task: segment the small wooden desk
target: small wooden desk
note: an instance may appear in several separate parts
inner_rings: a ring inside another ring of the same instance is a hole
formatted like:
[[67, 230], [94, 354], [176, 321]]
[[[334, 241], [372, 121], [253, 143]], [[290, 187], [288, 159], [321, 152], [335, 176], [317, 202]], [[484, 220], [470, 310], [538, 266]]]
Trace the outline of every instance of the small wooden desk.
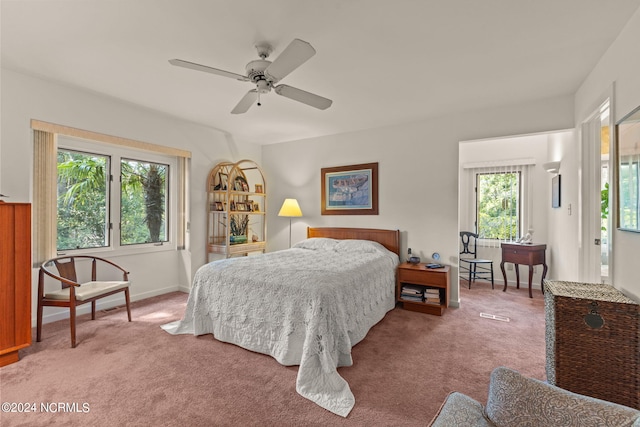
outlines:
[[530, 244], [508, 243], [501, 243], [502, 253], [502, 259], [500, 266], [504, 280], [504, 286], [503, 291], [507, 290], [507, 279], [504, 266], [505, 262], [510, 262], [515, 264], [515, 268], [517, 283], [517, 288], [519, 288], [520, 282], [518, 264], [529, 265], [529, 295], [532, 299], [532, 287], [533, 265], [543, 264], [543, 270], [541, 282], [541, 289], [544, 294], [544, 286], [543, 282], [547, 272], [547, 267], [545, 259], [546, 244]]

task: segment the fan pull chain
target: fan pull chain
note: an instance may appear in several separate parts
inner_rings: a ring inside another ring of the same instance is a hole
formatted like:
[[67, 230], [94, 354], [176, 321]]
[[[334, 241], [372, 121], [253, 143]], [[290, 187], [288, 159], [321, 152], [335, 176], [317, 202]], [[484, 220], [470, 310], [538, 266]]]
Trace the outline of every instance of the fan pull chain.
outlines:
[[258, 90], [257, 97], [257, 106], [261, 106], [260, 97], [260, 90]]

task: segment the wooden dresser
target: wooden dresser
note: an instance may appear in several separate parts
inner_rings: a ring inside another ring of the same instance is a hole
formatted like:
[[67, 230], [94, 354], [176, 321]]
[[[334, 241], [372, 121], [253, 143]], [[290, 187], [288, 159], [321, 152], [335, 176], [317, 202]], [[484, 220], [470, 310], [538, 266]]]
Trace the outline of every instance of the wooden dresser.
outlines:
[[18, 351], [23, 348], [28, 347], [31, 343], [31, 205], [27, 203], [7, 203], [0, 201], [0, 367], [19, 361]]

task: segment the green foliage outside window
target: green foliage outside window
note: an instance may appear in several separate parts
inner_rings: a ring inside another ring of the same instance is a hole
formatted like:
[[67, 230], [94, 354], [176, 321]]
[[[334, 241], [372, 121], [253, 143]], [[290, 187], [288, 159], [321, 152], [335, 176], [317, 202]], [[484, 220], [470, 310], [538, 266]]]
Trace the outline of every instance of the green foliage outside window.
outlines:
[[59, 150], [57, 156], [58, 170], [57, 191], [58, 195], [57, 204], [57, 250], [64, 250], [84, 248], [92, 248], [108, 246], [107, 236], [108, 224], [107, 199], [108, 157], [69, 151]]
[[520, 172], [509, 172], [507, 173], [483, 173], [477, 174], [476, 188], [477, 192], [477, 232], [480, 238], [504, 240], [508, 241], [516, 239], [519, 235], [520, 191]]
[[121, 245], [162, 242], [167, 241], [165, 215], [166, 210], [167, 178], [168, 166], [153, 163], [122, 159], [121, 165]]
[[[83, 249], [109, 246], [109, 193], [110, 157], [59, 149], [58, 154], [58, 203], [57, 250]], [[168, 165], [122, 159], [121, 163], [120, 220], [120, 245], [162, 242], [168, 241], [167, 227]]]

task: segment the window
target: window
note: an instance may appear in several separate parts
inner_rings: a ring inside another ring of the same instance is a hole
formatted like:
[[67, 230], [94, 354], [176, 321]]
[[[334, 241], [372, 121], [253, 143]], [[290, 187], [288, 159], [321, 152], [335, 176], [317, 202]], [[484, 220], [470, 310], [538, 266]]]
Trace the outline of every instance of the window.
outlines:
[[121, 179], [120, 226], [120, 245], [163, 242], [167, 241], [167, 230], [166, 226], [168, 190], [167, 185], [168, 165], [140, 161], [129, 159], [122, 159], [120, 175]]
[[108, 234], [109, 224], [108, 199], [108, 182], [110, 174], [110, 158], [106, 156], [62, 149], [59, 149], [57, 155], [57, 168], [58, 172], [57, 187], [57, 250], [63, 250], [93, 248], [109, 246]]
[[619, 221], [623, 228], [635, 230], [639, 228], [638, 222], [640, 217], [640, 204], [638, 200], [640, 197], [640, 163], [638, 159], [633, 156], [620, 156], [619, 173], [619, 184], [620, 188], [619, 193], [620, 213], [620, 217]]
[[471, 231], [479, 234], [478, 244], [482, 247], [499, 248], [502, 242], [516, 241], [524, 235], [534, 232], [532, 224], [533, 202], [532, 173], [535, 166], [535, 158], [521, 158], [517, 159], [501, 159], [469, 163], [463, 163], [460, 178], [460, 231]]
[[129, 247], [160, 246], [170, 241], [171, 202], [169, 189], [172, 177], [170, 172], [175, 165], [175, 158], [149, 153], [142, 153], [120, 147], [64, 138], [59, 138], [58, 159], [57, 165], [58, 179], [57, 251], [97, 249], [115, 249]]
[[496, 239], [504, 241], [510, 241], [516, 239], [520, 234], [520, 209], [521, 187], [521, 174], [519, 171], [499, 172], [476, 173], [476, 231], [481, 239]]

